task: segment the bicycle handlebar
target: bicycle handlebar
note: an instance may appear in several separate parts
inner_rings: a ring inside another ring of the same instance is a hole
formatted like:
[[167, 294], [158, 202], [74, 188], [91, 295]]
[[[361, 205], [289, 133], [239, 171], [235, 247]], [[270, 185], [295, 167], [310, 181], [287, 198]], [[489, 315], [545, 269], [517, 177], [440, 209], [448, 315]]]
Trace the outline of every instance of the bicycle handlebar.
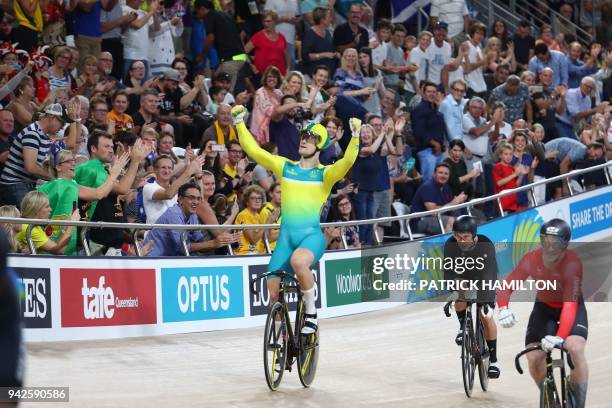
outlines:
[[299, 281], [297, 280], [295, 276], [289, 274], [284, 271], [278, 270], [280, 271], [272, 271], [264, 273], [252, 279], [250, 283], [251, 283], [251, 290], [253, 294], [257, 294], [257, 290], [255, 286], [255, 284], [257, 281], [272, 275], [275, 275], [282, 279], [288, 278], [292, 280], [298, 284], [299, 286]]
[[[452, 305], [455, 301], [454, 300], [450, 300], [444, 305], [443, 309], [446, 316], [447, 317], [451, 317], [450, 309]], [[489, 305], [485, 304], [483, 304], [482, 307], [485, 315], [488, 314], [489, 309]], [[466, 301], [469, 303], [471, 303], [471, 301]]]
[[[522, 351], [516, 355], [515, 360], [515, 367], [520, 374], [524, 374], [522, 368], [520, 364], [520, 357], [530, 352], [538, 350], [542, 350], [540, 342], [538, 344], [527, 348]], [[564, 352], [567, 353], [567, 362], [571, 369], [575, 369], [573, 363], [571, 359], [571, 356], [563, 346], [564, 345], [555, 345], [555, 348], [561, 350], [562, 356]], [[547, 352], [548, 356], [552, 352]]]

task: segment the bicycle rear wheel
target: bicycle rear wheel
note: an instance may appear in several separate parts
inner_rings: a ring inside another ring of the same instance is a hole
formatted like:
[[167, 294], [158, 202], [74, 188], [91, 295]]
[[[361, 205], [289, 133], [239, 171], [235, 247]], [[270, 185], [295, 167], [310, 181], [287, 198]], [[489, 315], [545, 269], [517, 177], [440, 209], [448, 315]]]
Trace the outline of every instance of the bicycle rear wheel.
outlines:
[[490, 365], [490, 361], [489, 350], [487, 346], [486, 340], [484, 336], [484, 329], [483, 324], [479, 319], [477, 323], [477, 332], [476, 336], [477, 344], [477, 348], [479, 356], [478, 361], [478, 369], [480, 384], [483, 391], [486, 391], [488, 387], [488, 370]]
[[299, 339], [299, 347], [297, 359], [298, 367], [298, 373], [300, 381], [304, 387], [308, 388], [314, 380], [318, 363], [319, 349], [319, 336], [318, 331], [314, 333], [305, 335], [300, 332], [304, 322], [303, 302], [300, 302], [296, 316], [299, 323], [296, 328], [296, 334]]
[[476, 366], [475, 358], [472, 352], [473, 342], [474, 342], [473, 335], [472, 322], [468, 314], [464, 322], [462, 348], [461, 354], [462, 366], [462, 373], [464, 388], [467, 397], [471, 397], [474, 383], [475, 370]]
[[276, 302], [271, 308], [266, 321], [263, 349], [265, 378], [268, 386], [273, 391], [277, 389], [281, 382], [285, 367], [287, 355], [287, 330], [285, 317], [282, 303]]

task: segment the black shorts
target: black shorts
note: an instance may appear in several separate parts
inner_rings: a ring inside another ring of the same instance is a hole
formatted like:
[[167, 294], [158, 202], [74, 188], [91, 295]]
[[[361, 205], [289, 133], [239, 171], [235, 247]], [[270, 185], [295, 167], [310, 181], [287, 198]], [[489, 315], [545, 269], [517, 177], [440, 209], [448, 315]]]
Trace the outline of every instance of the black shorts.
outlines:
[[[558, 328], [562, 308], [553, 308], [541, 302], [536, 302], [529, 319], [525, 340], [525, 345], [540, 342], [546, 335], [556, 335]], [[586, 308], [584, 302], [580, 302], [578, 308], [573, 326], [570, 335], [575, 335], [583, 337], [586, 340], [588, 336], [588, 321]]]

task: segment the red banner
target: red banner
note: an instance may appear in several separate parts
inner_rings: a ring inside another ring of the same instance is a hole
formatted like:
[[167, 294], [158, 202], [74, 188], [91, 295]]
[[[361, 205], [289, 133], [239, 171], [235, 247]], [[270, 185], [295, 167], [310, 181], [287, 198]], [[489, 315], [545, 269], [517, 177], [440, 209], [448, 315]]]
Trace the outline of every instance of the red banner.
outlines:
[[156, 278], [154, 269], [92, 269], [60, 268], [61, 309], [62, 327], [112, 326], [121, 325], [153, 324], [157, 323], [156, 314]]

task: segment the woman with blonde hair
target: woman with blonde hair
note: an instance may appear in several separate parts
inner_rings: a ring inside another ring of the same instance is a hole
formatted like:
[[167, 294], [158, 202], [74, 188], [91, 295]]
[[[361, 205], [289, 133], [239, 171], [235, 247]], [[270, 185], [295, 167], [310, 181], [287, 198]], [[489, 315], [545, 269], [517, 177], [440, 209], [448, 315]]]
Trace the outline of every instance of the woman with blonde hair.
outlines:
[[[5, 233], [9, 244], [11, 253], [19, 253], [24, 252], [25, 248], [16, 240], [16, 235], [21, 229], [21, 224], [1, 223], [0, 227]], [[19, 211], [15, 206], [11, 205], [0, 206], [0, 217], [15, 218], [21, 218], [21, 215]]]
[[520, 76], [521, 82], [525, 83], [526, 85], [530, 87], [535, 85], [536, 83], [536, 75], [532, 71], [526, 70], [522, 72]]
[[[116, 181], [127, 162], [129, 155], [126, 153], [116, 159], [105, 182], [97, 188], [92, 188], [79, 185], [74, 181], [76, 162], [74, 154], [67, 150], [60, 150], [47, 164], [51, 176], [53, 180], [39, 187], [38, 191], [45, 193], [51, 209], [50, 218], [60, 220], [70, 219], [79, 201], [97, 201], [106, 197], [111, 191]], [[68, 255], [76, 255], [77, 236], [73, 235], [64, 253]], [[65, 227], [55, 226], [52, 230], [51, 239], [57, 242], [63, 236]], [[51, 160], [53, 165], [51, 168]]]
[[[267, 219], [264, 212], [262, 215], [261, 210], [265, 201], [265, 191], [259, 185], [250, 185], [245, 188], [242, 195], [242, 199], [244, 208], [237, 216], [235, 222], [236, 225], [245, 224], [267, 224]], [[240, 238], [240, 245], [236, 253], [242, 255], [247, 254], [264, 253], [263, 239], [264, 229], [249, 229], [242, 231]]]
[[[71, 226], [64, 228], [61, 234], [57, 237], [57, 241], [50, 239], [45, 231], [39, 224], [31, 230], [31, 237], [36, 250], [41, 250], [50, 254], [60, 255], [64, 253], [74, 234], [75, 228]], [[52, 210], [47, 196], [44, 192], [38, 191], [31, 191], [25, 195], [21, 205], [21, 210], [22, 218], [39, 219], [49, 219]], [[28, 246], [27, 235], [28, 224], [22, 224], [20, 230], [16, 236], [18, 243], [24, 246]], [[71, 221], [77, 221], [81, 218], [78, 209], [74, 209], [69, 219]]]
[[373, 87], [365, 86], [364, 78], [361, 72], [361, 68], [358, 62], [358, 54], [355, 48], [347, 48], [343, 52], [339, 69], [335, 73], [333, 79], [335, 86], [339, 88], [337, 95], [343, 95], [347, 97], [354, 97], [360, 105], [376, 91]]
[[502, 51], [502, 40], [496, 37], [489, 37], [484, 48], [483, 53], [484, 56], [495, 55], [491, 58], [486, 70], [488, 72], [495, 72], [498, 65], [507, 64], [510, 66], [510, 72], [515, 72], [517, 68], [514, 51], [514, 46], [512, 42], [508, 43], [508, 49], [506, 52]]
[[302, 102], [305, 98], [306, 93], [306, 89], [304, 77], [302, 73], [298, 71], [290, 71], [285, 77], [281, 85], [280, 89], [283, 95], [290, 95], [295, 96], [298, 102]]

